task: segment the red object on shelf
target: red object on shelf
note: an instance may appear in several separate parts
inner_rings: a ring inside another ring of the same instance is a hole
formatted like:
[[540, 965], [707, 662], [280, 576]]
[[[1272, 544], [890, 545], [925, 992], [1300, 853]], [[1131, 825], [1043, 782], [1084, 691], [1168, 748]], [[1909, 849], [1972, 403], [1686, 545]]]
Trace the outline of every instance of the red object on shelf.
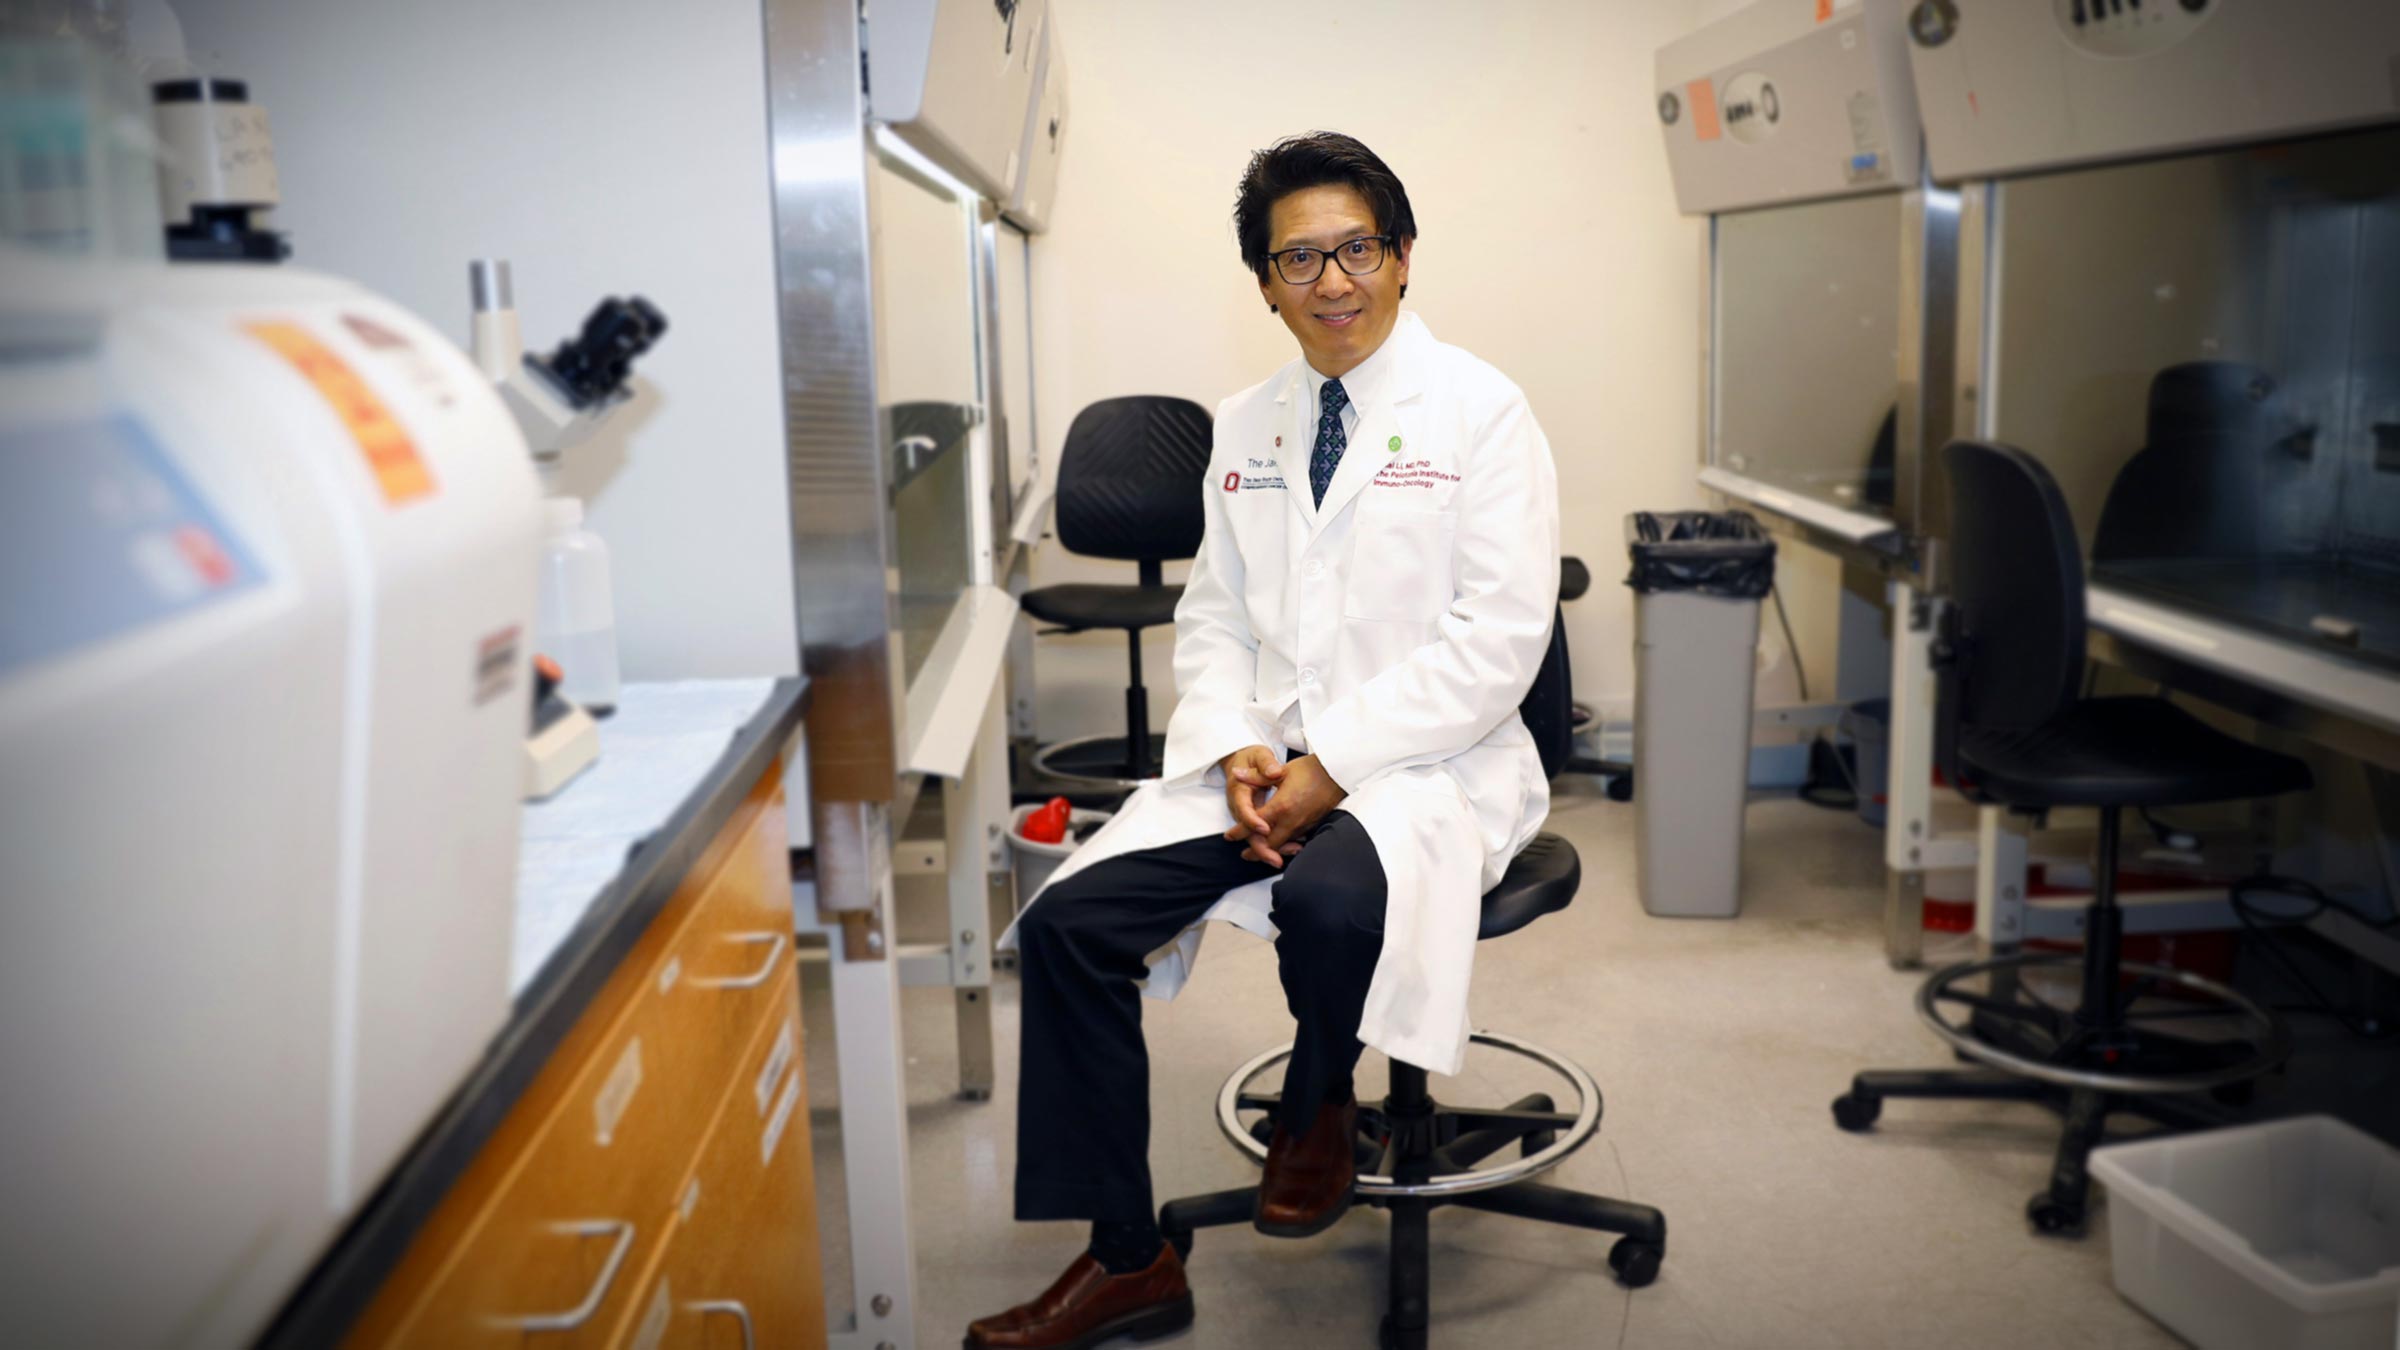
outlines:
[[1926, 931], [1959, 934], [1974, 931], [1975, 903], [1972, 899], [1961, 901], [1945, 900], [1928, 897], [1922, 901], [1922, 926]]
[[1072, 809], [1068, 800], [1062, 796], [1051, 799], [1041, 807], [1028, 815], [1019, 830], [1020, 836], [1038, 843], [1059, 843], [1065, 839]]
[[[2126, 962], [2169, 967], [2225, 983], [2231, 981], [2241, 935], [2236, 929], [2155, 934], [2126, 934], [2121, 941], [2121, 957]], [[1927, 932], [1961, 934], [1974, 931], [1974, 901], [1927, 898], [1922, 901], [1922, 927]], [[2127, 869], [2118, 873], [2119, 896], [2132, 896], [2147, 891], [2186, 889], [2200, 884], [2191, 877]], [[2043, 867], [2037, 865], [2029, 871], [2027, 890], [2028, 899], [2087, 894], [2089, 888], [2052, 885]], [[2034, 938], [2023, 943], [2027, 951], [2066, 954], [2081, 953], [2082, 941]], [[2127, 976], [2123, 983], [2131, 985], [2135, 977]], [[2173, 997], [2176, 991], [2169, 989], [2160, 992]]]
[[[2121, 942], [2121, 958], [2124, 962], [2162, 966], [2228, 984], [2232, 979], [2239, 943], [2238, 929], [2125, 935]], [[2121, 869], [2118, 874], [2118, 894], [2123, 897], [2150, 891], [2185, 889], [2204, 884], [2190, 877]], [[2045, 872], [2037, 867], [2027, 881], [2028, 899], [2088, 893], [2088, 888], [2051, 885]], [[2033, 939], [2023, 944], [2028, 951], [2081, 953], [2084, 943], [2070, 940]], [[2161, 996], [2176, 997], [2179, 992], [2171, 987], [2160, 990]], [[2136, 977], [2127, 975], [2120, 984], [2130, 986]]]

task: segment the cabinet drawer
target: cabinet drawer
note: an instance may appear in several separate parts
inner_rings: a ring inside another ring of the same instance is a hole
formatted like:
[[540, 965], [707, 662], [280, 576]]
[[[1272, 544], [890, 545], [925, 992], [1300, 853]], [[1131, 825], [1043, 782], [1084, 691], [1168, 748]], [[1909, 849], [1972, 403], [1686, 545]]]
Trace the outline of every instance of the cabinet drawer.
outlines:
[[756, 1347], [823, 1347], [827, 1337], [795, 979], [781, 1004], [764, 1021], [742, 1068], [741, 1087], [724, 1102], [693, 1173], [678, 1196], [664, 1253], [640, 1294], [641, 1314], [628, 1335], [629, 1350], [752, 1350]]
[[[643, 996], [674, 1026], [676, 1054], [692, 1056], [708, 1081], [717, 1082], [743, 1050], [774, 996], [775, 973], [792, 964], [794, 922], [788, 868], [788, 846], [784, 814], [778, 810], [763, 812], [749, 824], [708, 886], [692, 917], [649, 982]], [[703, 1098], [702, 1127], [715, 1107], [714, 1095]]]
[[721, 1101], [750, 1089], [737, 1079], [742, 1054], [770, 1006], [796, 1005], [783, 813], [767, 809], [750, 818], [662, 951], [619, 972], [636, 984], [613, 1025], [574, 1072], [572, 1082], [393, 1339], [403, 1345], [523, 1344], [529, 1330], [539, 1345], [612, 1345], [633, 1316], [635, 1287], [658, 1256], [678, 1189], [689, 1174]]

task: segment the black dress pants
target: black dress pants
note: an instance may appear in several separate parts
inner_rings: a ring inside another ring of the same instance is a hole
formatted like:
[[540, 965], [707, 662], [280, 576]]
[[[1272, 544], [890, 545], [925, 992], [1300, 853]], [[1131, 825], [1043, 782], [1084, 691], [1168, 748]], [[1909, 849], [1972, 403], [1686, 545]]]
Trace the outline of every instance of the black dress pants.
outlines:
[[[1213, 835], [1102, 861], [1052, 887], [1026, 911], [1018, 927], [1022, 997], [1015, 1209], [1019, 1221], [1080, 1219], [1139, 1224], [1155, 1217], [1149, 1166], [1149, 1066], [1136, 981], [1146, 974], [1144, 958], [1167, 944], [1236, 886], [1276, 875], [1276, 869], [1242, 856], [1243, 845]], [[1295, 1133], [1304, 1132], [1327, 1095], [1342, 1095], [1363, 1048], [1356, 1035], [1381, 945], [1387, 882], [1365, 828], [1344, 811], [1328, 815], [1281, 871], [1272, 906], [1281, 981], [1298, 1027], [1283, 1090], [1283, 1124]]]

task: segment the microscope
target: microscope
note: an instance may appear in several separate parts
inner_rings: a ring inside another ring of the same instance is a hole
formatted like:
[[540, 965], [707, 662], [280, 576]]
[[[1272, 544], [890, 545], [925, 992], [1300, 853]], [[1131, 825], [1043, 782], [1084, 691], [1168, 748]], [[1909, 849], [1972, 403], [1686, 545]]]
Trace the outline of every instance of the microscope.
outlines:
[[535, 637], [539, 659], [527, 746], [527, 797], [550, 796], [597, 757], [599, 736], [595, 719], [613, 712], [620, 685], [608, 554], [603, 540], [585, 527], [583, 502], [557, 491], [557, 470], [566, 451], [585, 441], [632, 394], [627, 384], [633, 363], [666, 332], [667, 318], [646, 299], [607, 297], [587, 317], [578, 332], [544, 356], [523, 351], [510, 267], [504, 259], [480, 259], [471, 264], [473, 355], [520, 429], [544, 484], [545, 530]]

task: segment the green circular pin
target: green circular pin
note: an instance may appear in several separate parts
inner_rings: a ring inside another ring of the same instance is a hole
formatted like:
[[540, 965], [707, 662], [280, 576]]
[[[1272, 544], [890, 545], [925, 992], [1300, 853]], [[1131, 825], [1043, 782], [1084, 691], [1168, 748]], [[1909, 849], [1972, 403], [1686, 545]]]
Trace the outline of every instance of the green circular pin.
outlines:
[[1395, 435], [1389, 439], [1387, 446], [1387, 451], [1396, 453], [1402, 448], [1402, 441], [1399, 436]]

